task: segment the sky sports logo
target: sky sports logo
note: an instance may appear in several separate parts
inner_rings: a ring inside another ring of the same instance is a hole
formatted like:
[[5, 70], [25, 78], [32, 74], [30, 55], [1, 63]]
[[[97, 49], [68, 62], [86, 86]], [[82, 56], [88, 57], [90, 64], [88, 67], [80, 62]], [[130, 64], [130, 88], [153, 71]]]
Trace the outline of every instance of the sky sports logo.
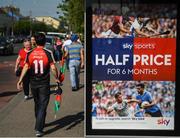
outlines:
[[[93, 80], [145, 80], [150, 81], [154, 80], [159, 81], [175, 81], [175, 75], [176, 69], [175, 71], [176, 59], [176, 39], [168, 38], [161, 39], [157, 38], [156, 39], [146, 38], [138, 38], [134, 39], [130, 38], [114, 39], [108, 39], [109, 43], [107, 47], [107, 39], [93, 39], [92, 59], [93, 65]], [[167, 73], [169, 75], [163, 75]]]
[[170, 119], [166, 119], [162, 118], [157, 120], [157, 124], [160, 125], [168, 126], [170, 123]]

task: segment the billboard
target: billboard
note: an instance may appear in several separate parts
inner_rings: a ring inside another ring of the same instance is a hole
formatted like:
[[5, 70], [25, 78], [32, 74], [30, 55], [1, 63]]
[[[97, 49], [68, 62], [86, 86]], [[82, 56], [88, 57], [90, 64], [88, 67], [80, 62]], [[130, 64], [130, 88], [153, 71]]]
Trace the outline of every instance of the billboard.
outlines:
[[[140, 15], [136, 11], [133, 12], [130, 5], [127, 14], [114, 14], [113, 10], [116, 9], [116, 5], [111, 5], [112, 10], [110, 13], [110, 9], [98, 10], [94, 7], [92, 18], [92, 59], [92, 105], [91, 115], [92, 123], [92, 129], [122, 129], [169, 130], [174, 130], [175, 101], [176, 85], [176, 22], [177, 24], [176, 16], [176, 12], [174, 12], [169, 15], [163, 15], [164, 13], [159, 10], [159, 16], [155, 17], [151, 12], [150, 15], [147, 11]], [[158, 8], [162, 10], [161, 5], [151, 5], [147, 8], [147, 5], [140, 4], [139, 7], [142, 10], [151, 7], [152, 8]], [[176, 7], [175, 5], [171, 5], [165, 10], [172, 10], [171, 8]]]

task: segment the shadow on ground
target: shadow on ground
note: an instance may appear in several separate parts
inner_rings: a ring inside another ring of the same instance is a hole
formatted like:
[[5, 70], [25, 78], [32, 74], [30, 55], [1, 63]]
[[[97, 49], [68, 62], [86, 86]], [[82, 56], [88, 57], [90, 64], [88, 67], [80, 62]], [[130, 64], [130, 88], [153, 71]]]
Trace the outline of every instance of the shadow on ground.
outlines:
[[79, 84], [79, 89], [84, 88], [84, 84]]
[[80, 123], [84, 120], [84, 112], [80, 112], [78, 113], [73, 115], [69, 115], [62, 118], [58, 120], [52, 122], [45, 125], [45, 127], [54, 126], [54, 127], [46, 131], [45, 134], [49, 134], [55, 132], [53, 131], [57, 131], [57, 130], [65, 127], [68, 126], [66, 129], [67, 130], [71, 129]]
[[1, 92], [0, 95], [0, 97], [4, 97], [8, 96], [15, 95], [21, 91], [4, 91], [6, 92]]

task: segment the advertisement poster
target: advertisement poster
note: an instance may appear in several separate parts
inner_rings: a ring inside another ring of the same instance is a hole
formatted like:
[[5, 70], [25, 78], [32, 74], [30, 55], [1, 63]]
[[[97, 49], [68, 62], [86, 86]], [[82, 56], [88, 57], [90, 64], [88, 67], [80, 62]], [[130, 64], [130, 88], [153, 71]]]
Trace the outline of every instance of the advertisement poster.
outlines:
[[109, 4], [101, 5], [93, 4], [92, 27], [92, 78], [92, 129], [134, 129], [157, 130], [174, 130], [175, 101], [176, 85], [176, 30], [177, 26], [176, 11], [176, 5], [150, 4], [143, 4], [135, 5], [131, 4], [127, 5]]

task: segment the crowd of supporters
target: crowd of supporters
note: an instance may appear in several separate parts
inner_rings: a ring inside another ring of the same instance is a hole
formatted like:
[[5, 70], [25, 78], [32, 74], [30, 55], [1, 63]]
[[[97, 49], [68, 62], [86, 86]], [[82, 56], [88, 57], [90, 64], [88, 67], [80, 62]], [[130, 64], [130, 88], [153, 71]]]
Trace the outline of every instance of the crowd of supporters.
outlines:
[[[107, 3], [103, 3], [101, 4], [93, 4], [93, 6], [92, 10], [93, 14], [92, 23], [93, 37], [102, 37], [104, 36], [100, 35], [101, 33], [105, 32], [112, 26], [113, 22], [114, 16], [122, 16], [122, 23], [125, 29], [130, 30], [131, 25], [129, 21], [129, 17], [135, 17], [150, 18], [149, 22], [147, 22], [146, 26], [150, 27], [160, 33], [166, 31], [170, 31], [169, 35], [165, 35], [155, 36], [158, 37], [175, 38], [177, 34], [176, 35], [176, 31], [177, 19], [176, 21], [177, 15], [177, 5], [173, 4], [168, 5], [164, 4], [140, 4], [136, 3], [132, 4], [122, 3], [113, 3], [109, 4]], [[153, 34], [153, 32], [146, 29], [142, 28], [143, 33], [148, 33], [149, 35]], [[130, 34], [124, 33], [121, 30], [120, 35], [122, 37], [128, 36]]]
[[[148, 22], [146, 23], [146, 27], [151, 28], [157, 32], [160, 33], [167, 31], [169, 31], [171, 32], [167, 35], [161, 35], [155, 37], [158, 38], [156, 37], [171, 38], [175, 38], [177, 34], [175, 33], [177, 33], [176, 29], [177, 21], [174, 17], [174, 19], [166, 18], [160, 17], [162, 18], [150, 18], [148, 17], [143, 19], [148, 19]], [[115, 15], [93, 15], [92, 21], [92, 25], [93, 35], [92, 37], [101, 37], [101, 34], [104, 32], [108, 31], [112, 25], [114, 20]], [[128, 22], [129, 17], [123, 17], [122, 15], [122, 23], [124, 27], [126, 30], [130, 30], [131, 24], [129, 20]], [[141, 32], [142, 31], [150, 35], [154, 35], [152, 34], [155, 32], [147, 30], [146, 28], [142, 28]], [[126, 33], [122, 31], [121, 30], [119, 35], [122, 37], [126, 37], [130, 35], [131, 34]]]
[[162, 17], [169, 18], [176, 18], [177, 14], [177, 5], [173, 4], [148, 4], [137, 4], [139, 3], [134, 4], [130, 3], [131, 4], [115, 3], [103, 3], [101, 4], [93, 4], [92, 9], [93, 14], [100, 15], [98, 14], [105, 15], [122, 15], [120, 14], [127, 15], [131, 15], [133, 14], [138, 15], [142, 15], [143, 17], [158, 18]]

